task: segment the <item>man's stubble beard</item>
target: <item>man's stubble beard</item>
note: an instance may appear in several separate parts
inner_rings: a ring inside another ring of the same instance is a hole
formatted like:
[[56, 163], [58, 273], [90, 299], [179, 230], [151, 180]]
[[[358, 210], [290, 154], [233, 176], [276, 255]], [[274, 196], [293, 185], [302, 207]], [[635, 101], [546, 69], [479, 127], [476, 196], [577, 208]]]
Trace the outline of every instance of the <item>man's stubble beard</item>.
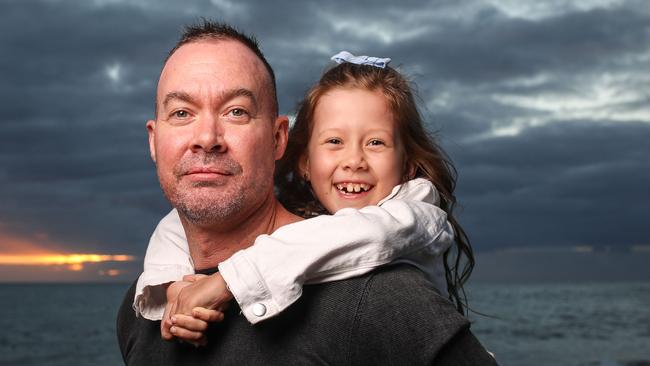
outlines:
[[[246, 207], [247, 203], [255, 199], [255, 184], [253, 179], [249, 182], [242, 176], [243, 170], [238, 162], [225, 155], [217, 153], [204, 153], [190, 156], [180, 161], [173, 169], [173, 177], [170, 182], [165, 181], [159, 170], [158, 173], [160, 184], [164, 194], [173, 207], [177, 209], [182, 216], [195, 225], [208, 226], [231, 220]], [[225, 178], [226, 182], [196, 182], [190, 183], [182, 181], [184, 176], [194, 166], [215, 166], [231, 174]]]
[[[196, 183], [192, 185], [192, 189], [182, 190], [174, 189], [170, 192], [164, 192], [171, 203], [187, 220], [196, 225], [213, 225], [231, 219], [244, 208], [244, 204], [246, 197], [243, 187], [224, 186], [220, 187], [213, 184], [205, 183]], [[201, 194], [196, 194], [198, 190], [204, 189], [208, 191]], [[215, 189], [210, 189], [210, 187], [215, 187]]]

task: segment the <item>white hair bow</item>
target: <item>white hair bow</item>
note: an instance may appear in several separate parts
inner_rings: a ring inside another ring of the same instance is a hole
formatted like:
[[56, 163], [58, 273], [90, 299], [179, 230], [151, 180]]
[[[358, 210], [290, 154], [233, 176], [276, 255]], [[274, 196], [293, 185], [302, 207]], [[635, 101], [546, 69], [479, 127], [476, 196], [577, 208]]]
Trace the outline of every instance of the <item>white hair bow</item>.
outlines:
[[355, 56], [346, 51], [342, 51], [337, 54], [331, 57], [331, 59], [339, 64], [346, 62], [361, 65], [368, 65], [377, 67], [381, 68], [385, 68], [391, 60], [390, 58], [383, 58], [368, 56]]

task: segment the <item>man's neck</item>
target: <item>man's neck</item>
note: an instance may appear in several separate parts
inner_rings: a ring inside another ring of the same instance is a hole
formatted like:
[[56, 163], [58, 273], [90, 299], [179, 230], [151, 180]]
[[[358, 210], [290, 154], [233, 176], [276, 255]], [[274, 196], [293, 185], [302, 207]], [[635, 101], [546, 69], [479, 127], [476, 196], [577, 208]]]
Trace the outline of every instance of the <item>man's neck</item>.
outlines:
[[231, 256], [236, 252], [252, 245], [258, 235], [270, 234], [280, 227], [301, 220], [301, 218], [288, 212], [276, 199], [272, 193], [263, 204], [248, 215], [228, 223], [228, 225], [210, 226], [200, 226], [190, 222], [180, 214], [181, 221], [185, 230], [192, 259], [196, 270], [214, 267]]

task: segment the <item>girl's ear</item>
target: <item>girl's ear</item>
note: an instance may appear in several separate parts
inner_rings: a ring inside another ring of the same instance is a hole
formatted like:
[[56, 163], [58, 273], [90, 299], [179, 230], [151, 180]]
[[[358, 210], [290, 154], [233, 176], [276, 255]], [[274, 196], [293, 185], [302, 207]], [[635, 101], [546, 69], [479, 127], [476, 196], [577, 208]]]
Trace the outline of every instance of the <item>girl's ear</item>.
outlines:
[[406, 180], [411, 180], [415, 178], [417, 169], [414, 163], [412, 162], [407, 162], [407, 164], [405, 168], [405, 174]]
[[298, 163], [298, 169], [301, 177], [307, 181], [309, 181], [309, 160], [305, 154], [304, 154], [299, 158]]

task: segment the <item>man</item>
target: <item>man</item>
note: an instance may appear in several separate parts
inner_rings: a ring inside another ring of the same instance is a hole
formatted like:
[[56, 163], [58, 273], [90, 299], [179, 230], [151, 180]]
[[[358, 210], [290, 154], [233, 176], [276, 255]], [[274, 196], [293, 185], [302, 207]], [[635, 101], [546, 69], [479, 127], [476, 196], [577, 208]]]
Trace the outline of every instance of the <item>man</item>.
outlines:
[[[191, 256], [197, 272], [208, 272], [237, 251], [250, 245], [258, 235], [267, 233], [299, 219], [281, 206], [274, 196], [273, 185], [274, 162], [282, 156], [287, 142], [288, 118], [279, 116], [273, 72], [254, 42], [227, 26], [207, 22], [201, 26], [190, 28], [171, 53], [161, 73], [157, 91], [156, 120], [147, 122], [151, 154], [165, 195], [179, 213], [188, 240]], [[301, 299], [281, 314], [255, 326], [249, 325], [234, 303], [226, 312], [224, 321], [213, 325], [206, 332], [208, 344], [200, 349], [185, 343], [161, 340], [159, 323], [136, 317], [131, 307], [135, 286], [127, 292], [118, 317], [118, 338], [125, 363], [131, 365], [271, 364], [276, 365], [311, 364], [390, 364], [491, 365], [494, 361], [469, 331], [469, 325], [417, 270], [402, 266], [392, 266], [355, 279], [305, 287]]]

